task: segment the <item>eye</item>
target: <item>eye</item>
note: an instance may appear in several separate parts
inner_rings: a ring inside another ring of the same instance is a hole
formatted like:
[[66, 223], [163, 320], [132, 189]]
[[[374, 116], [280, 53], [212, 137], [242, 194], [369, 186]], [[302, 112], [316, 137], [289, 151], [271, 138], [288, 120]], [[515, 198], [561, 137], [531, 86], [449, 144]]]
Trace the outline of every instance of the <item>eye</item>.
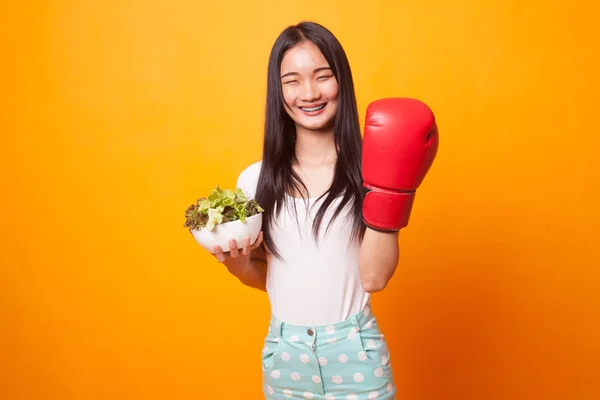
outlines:
[[320, 81], [326, 80], [332, 77], [331, 75], [326, 75], [328, 76], [321, 76], [316, 79], [318, 80], [322, 80]]
[[282, 83], [284, 84], [288, 84], [295, 83], [299, 82], [296, 80], [289, 80], [291, 81], [286, 81]]

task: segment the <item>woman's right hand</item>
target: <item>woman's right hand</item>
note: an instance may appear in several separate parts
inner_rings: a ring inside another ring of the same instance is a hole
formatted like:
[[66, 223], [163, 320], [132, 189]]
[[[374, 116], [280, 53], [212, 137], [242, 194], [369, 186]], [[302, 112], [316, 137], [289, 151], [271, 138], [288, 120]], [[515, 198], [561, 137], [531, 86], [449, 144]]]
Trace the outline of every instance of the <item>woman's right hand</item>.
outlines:
[[244, 272], [250, 265], [251, 252], [258, 247], [259, 247], [263, 239], [262, 230], [253, 244], [250, 244], [250, 236], [244, 237], [243, 246], [240, 253], [236, 239], [231, 239], [229, 242], [229, 251], [224, 251], [220, 246], [216, 246], [213, 248], [214, 254], [217, 260], [227, 266], [228, 270], [237, 275]]

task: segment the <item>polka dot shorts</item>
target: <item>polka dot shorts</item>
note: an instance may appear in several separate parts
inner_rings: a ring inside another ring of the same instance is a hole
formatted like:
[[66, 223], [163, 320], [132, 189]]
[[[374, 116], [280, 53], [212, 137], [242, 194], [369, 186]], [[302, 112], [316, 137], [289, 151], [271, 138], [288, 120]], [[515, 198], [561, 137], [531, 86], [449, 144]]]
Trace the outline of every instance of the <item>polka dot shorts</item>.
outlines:
[[396, 394], [389, 351], [384, 336], [379, 329], [368, 305], [363, 311], [342, 322], [327, 326], [295, 326], [278, 321], [272, 316], [262, 355], [263, 390], [266, 400], [285, 399], [340, 400], [394, 400]]

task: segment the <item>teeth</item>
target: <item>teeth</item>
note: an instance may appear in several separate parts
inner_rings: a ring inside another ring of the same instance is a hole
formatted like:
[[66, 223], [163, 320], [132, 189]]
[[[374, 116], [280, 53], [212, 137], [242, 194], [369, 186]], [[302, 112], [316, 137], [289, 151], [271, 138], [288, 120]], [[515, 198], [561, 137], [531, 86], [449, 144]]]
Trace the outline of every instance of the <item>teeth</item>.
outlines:
[[325, 107], [326, 104], [323, 104], [323, 105], [315, 107], [305, 108], [307, 107], [301, 107], [301, 110], [308, 112], [318, 111], [319, 110]]

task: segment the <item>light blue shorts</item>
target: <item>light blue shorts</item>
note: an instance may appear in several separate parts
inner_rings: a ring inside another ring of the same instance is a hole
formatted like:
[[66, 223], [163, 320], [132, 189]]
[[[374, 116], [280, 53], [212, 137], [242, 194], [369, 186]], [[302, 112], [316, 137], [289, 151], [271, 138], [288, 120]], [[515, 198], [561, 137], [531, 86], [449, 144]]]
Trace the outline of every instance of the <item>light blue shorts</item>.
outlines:
[[263, 391], [266, 399], [361, 400], [390, 400], [395, 399], [396, 390], [393, 377], [390, 354], [385, 338], [378, 326], [369, 305], [364, 310], [345, 321], [330, 326], [300, 326], [285, 324], [272, 316], [262, 355]]

